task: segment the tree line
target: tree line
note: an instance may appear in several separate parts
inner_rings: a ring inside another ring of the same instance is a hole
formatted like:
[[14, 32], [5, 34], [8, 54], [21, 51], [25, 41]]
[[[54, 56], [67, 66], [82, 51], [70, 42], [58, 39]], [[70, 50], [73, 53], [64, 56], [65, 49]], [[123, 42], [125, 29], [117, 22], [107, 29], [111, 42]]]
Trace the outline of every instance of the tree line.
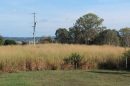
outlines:
[[73, 24], [75, 25], [69, 28], [61, 28], [57, 29], [55, 33], [56, 37], [56, 42], [61, 43], [78, 44], [85, 44], [90, 45], [94, 44], [99, 45], [103, 45], [107, 44], [108, 45], [123, 46], [130, 47], [130, 28], [123, 28], [118, 31], [115, 29], [108, 29], [107, 27], [103, 26], [104, 19], [99, 17], [95, 14], [91, 13], [89, 13], [85, 15], [76, 20], [75, 24]]
[[1, 36], [0, 37], [0, 45], [16, 45], [17, 44], [15, 40], [5, 39]]
[[[64, 43], [71, 44], [79, 44], [96, 45], [112, 45], [119, 46], [130, 47], [130, 28], [126, 27], [119, 30], [113, 29], [108, 29], [107, 27], [103, 26], [104, 19], [102, 18], [101, 18], [95, 14], [91, 13], [89, 13], [85, 15], [76, 20], [75, 24], [72, 27], [68, 28], [58, 28], [55, 33], [55, 39], [54, 39], [51, 37], [45, 37], [47, 38], [41, 37], [38, 43], [61, 43], [66, 44]], [[5, 40], [1, 35], [0, 38], [0, 45], [15, 45], [17, 44], [15, 40]], [[22, 45], [28, 44], [26, 42], [22, 42]]]

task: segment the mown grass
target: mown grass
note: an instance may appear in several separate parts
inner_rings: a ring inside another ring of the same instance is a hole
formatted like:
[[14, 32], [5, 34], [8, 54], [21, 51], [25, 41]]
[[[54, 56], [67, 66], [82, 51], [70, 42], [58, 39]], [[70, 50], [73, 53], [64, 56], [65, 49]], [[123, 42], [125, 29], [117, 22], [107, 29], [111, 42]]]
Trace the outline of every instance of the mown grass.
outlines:
[[90, 46], [84, 45], [77, 45], [59, 44], [43, 44], [45, 45], [40, 45], [32, 46], [34, 45], [20, 46], [1, 46], [0, 49], [0, 69], [1, 71], [10, 72], [34, 70], [40, 70], [57, 69], [57, 70], [62, 68], [60, 67], [63, 67], [63, 59], [69, 56], [73, 53], [77, 53], [84, 57], [86, 62], [83, 67], [82, 69], [97, 68], [99, 63], [105, 62], [109, 59], [110, 60], [114, 63], [117, 63], [120, 59], [122, 55], [122, 54], [125, 50], [125, 49], [121, 47], [111, 46], [105, 46], [107, 45], [102, 46], [98, 46], [94, 45]]
[[94, 71], [88, 71], [72, 70], [70, 71], [37, 71], [29, 72], [11, 73], [0, 73], [0, 86], [130, 86], [130, 72], [120, 71], [104, 71], [100, 70]]

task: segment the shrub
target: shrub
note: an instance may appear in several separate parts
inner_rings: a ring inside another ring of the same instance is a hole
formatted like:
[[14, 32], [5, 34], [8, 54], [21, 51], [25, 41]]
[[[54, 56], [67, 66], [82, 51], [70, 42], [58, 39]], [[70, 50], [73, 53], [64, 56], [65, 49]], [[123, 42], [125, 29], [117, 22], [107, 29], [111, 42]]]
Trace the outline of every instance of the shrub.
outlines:
[[40, 44], [53, 43], [53, 41], [51, 37], [47, 37], [45, 38], [41, 38], [39, 41]]
[[22, 41], [22, 45], [27, 45], [28, 43], [26, 41]]
[[76, 53], [72, 53], [69, 57], [64, 59], [64, 63], [67, 64], [73, 65], [71, 66], [75, 69], [77, 69], [81, 68], [82, 63], [83, 59], [83, 57]]
[[4, 40], [2, 36], [0, 36], [0, 45], [3, 45]]
[[120, 59], [116, 59], [116, 60], [108, 58], [108, 59], [105, 60], [107, 61], [100, 62], [98, 63], [98, 67], [99, 69], [103, 69], [116, 70], [121, 69], [122, 66], [121, 65], [122, 61]]
[[5, 40], [4, 45], [16, 45], [17, 43], [13, 40]]
[[125, 52], [123, 56], [123, 57], [128, 58], [130, 58], [130, 50], [129, 50]]

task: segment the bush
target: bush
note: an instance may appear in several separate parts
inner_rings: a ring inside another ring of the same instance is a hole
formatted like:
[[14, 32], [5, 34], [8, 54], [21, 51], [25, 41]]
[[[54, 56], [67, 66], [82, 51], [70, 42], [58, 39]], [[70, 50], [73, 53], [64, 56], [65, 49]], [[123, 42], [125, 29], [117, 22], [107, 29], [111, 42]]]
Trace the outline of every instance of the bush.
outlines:
[[22, 41], [22, 45], [27, 45], [28, 43], [26, 41]]
[[0, 36], [0, 45], [3, 45], [4, 40], [2, 36]]
[[74, 69], [80, 69], [82, 65], [83, 57], [76, 53], [73, 53], [73, 54], [69, 56], [69, 57], [64, 59], [64, 63], [66, 64], [70, 64]]
[[[119, 70], [126, 70], [124, 69], [129, 70], [130, 70], [130, 50], [129, 50], [125, 52], [122, 57], [115, 60], [111, 59], [107, 58], [109, 59], [105, 59], [107, 60], [99, 63], [98, 64], [98, 68], [101, 69], [106, 69]], [[126, 63], [126, 57], [127, 59], [127, 65]], [[127, 66], [127, 69], [126, 67]]]
[[112, 59], [105, 59], [107, 60], [103, 62], [99, 62], [98, 65], [98, 69], [105, 69], [109, 70], [107, 69], [112, 70], [118, 70], [122, 69], [121, 63], [123, 62], [119, 59], [118, 61], [116, 58], [116, 61]]
[[5, 40], [4, 45], [16, 45], [17, 43], [13, 40]]
[[125, 58], [130, 58], [130, 50], [129, 50], [125, 52], [123, 56]]
[[53, 43], [53, 41], [51, 37], [47, 37], [45, 38], [41, 38], [39, 41], [40, 44]]

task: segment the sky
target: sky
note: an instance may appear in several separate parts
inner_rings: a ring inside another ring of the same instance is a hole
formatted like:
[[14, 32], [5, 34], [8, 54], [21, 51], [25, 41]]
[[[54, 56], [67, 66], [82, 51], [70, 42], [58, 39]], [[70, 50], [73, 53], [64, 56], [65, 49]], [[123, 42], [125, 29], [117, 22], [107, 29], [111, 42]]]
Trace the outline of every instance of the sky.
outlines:
[[1, 0], [0, 5], [0, 35], [8, 37], [30, 37], [32, 36], [33, 28], [32, 29], [33, 23], [33, 17], [32, 13], [34, 12], [38, 13], [36, 15], [37, 24], [36, 31], [36, 36], [54, 36], [57, 29], [61, 27], [67, 28], [72, 27], [76, 20], [80, 17], [88, 13], [94, 13], [98, 15], [100, 17], [104, 19], [104, 21], [103, 25], [111, 29], [115, 29], [119, 30], [121, 28], [126, 27], [130, 27], [130, 0]]

